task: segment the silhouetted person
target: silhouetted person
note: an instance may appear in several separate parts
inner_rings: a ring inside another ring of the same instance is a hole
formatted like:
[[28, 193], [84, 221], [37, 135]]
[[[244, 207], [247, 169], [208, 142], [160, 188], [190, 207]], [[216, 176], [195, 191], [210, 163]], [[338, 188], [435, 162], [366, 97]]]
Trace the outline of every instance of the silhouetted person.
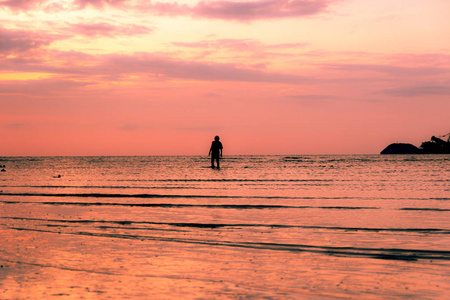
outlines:
[[218, 140], [220, 139], [219, 136], [215, 136], [214, 141], [213, 141], [208, 155], [212, 156], [211, 157], [211, 167], [214, 168], [214, 160], [216, 160], [217, 164], [217, 169], [220, 169], [220, 163], [219, 161], [222, 156], [222, 151], [223, 147], [221, 142]]

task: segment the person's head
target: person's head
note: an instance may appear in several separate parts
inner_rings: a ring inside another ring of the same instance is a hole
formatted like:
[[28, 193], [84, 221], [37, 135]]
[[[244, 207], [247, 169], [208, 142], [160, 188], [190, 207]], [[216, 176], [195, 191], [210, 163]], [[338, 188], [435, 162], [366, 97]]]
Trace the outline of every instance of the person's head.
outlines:
[[215, 139], [214, 137], [215, 141], [219, 141], [220, 137], [219, 139], [219, 136], [215, 136]]

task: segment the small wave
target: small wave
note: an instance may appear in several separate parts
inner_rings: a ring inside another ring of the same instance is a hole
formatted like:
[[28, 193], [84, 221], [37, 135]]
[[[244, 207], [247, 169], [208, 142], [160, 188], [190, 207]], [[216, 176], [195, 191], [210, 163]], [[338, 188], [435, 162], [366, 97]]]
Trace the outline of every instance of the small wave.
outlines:
[[433, 234], [450, 234], [450, 230], [446, 229], [430, 228], [378, 228], [356, 227], [317, 226], [303, 225], [264, 224], [224, 223], [197, 223], [175, 222], [162, 222], [140, 221], [118, 220], [80, 220], [58, 219], [26, 218], [28, 217], [0, 217], [1, 219], [20, 220], [44, 222], [80, 224], [94, 224], [98, 223], [103, 224], [112, 224], [125, 226], [140, 225], [162, 225], [178, 227], [203, 228], [208, 228], [212, 229], [224, 227], [242, 228], [249, 227], [280, 228], [279, 229], [289, 228], [312, 229], [338, 231], [373, 232], [395, 232]]
[[323, 163], [329, 163], [344, 162], [348, 162], [348, 159], [327, 159], [329, 160], [324, 160]]
[[[57, 189], [125, 189], [123, 190], [130, 189], [201, 189], [200, 187], [186, 186], [155, 186], [151, 187], [147, 186], [74, 186], [54, 185], [0, 185], [1, 188], [11, 187], [12, 188], [34, 188]], [[5, 193], [0, 193], [1, 195]]]
[[380, 209], [377, 207], [367, 207], [323, 206], [300, 206], [278, 205], [262, 205], [240, 204], [184, 204], [162, 203], [128, 203], [106, 202], [61, 202], [49, 201], [35, 202], [13, 201], [0, 201], [1, 203], [10, 204], [29, 204], [52, 205], [56, 206], [59, 205], [86, 206], [113, 206], [136, 207], [144, 207], [167, 208], [176, 208], [197, 207], [209, 208], [232, 209], [348, 209], [352, 210], [365, 209]]
[[311, 245], [291, 244], [265, 243], [254, 243], [249, 242], [245, 243], [235, 243], [237, 244], [230, 243], [230, 246], [248, 248], [265, 249], [283, 251], [290, 251], [309, 252], [325, 254], [334, 256], [359, 257], [365, 257], [369, 258], [393, 260], [410, 261], [416, 261], [420, 259], [450, 260], [450, 251], [429, 250], [407, 249], [364, 248], [354, 247], [336, 247]]
[[[252, 242], [240, 242], [221, 240], [191, 239], [142, 235], [111, 233], [103, 233], [80, 231], [78, 232], [69, 232], [64, 234], [112, 238], [135, 240], [147, 240], [167, 242], [214, 246], [240, 248], [246, 248], [260, 250], [285, 251], [294, 252], [308, 252], [334, 256], [347, 257], [361, 257], [377, 259], [408, 261], [417, 261], [421, 259], [434, 260], [450, 260], [450, 251], [440, 250], [405, 249], [393, 248], [388, 249], [382, 248], [343, 247], [323, 246], [317, 245], [295, 244], [272, 243]], [[10, 229], [24, 231], [31, 231], [62, 234], [59, 232], [48, 230], [14, 227], [7, 227]]]
[[313, 161], [311, 159], [307, 157], [297, 156], [287, 156], [283, 158], [283, 160], [288, 162], [293, 161], [298, 162], [302, 162], [306, 161], [311, 162]]
[[[230, 179], [222, 178], [220, 179], [124, 179], [112, 180], [115, 181], [123, 181], [128, 182], [132, 181], [141, 182], [139, 181], [146, 182], [331, 182], [335, 180], [329, 179]], [[206, 167], [209, 168], [211, 167]]]
[[[114, 193], [30, 193], [20, 192], [16, 193], [0, 191], [0, 196], [13, 196], [32, 197], [36, 196], [43, 197], [64, 197], [97, 198], [172, 198], [179, 198], [202, 199], [281, 199], [304, 200], [393, 200], [392, 197], [317, 197], [303, 196], [305, 197], [285, 196], [251, 196], [229, 195], [196, 195], [152, 194], [128, 194], [122, 193], [118, 194]], [[399, 197], [394, 200], [408, 200], [427, 201], [429, 200], [446, 201], [450, 200], [450, 198], [441, 197], [437, 198], [433, 197], [429, 198], [405, 198]], [[5, 201], [0, 201], [1, 202], [8, 203]]]
[[433, 211], [442, 212], [446, 212], [450, 211], [450, 209], [433, 208], [402, 208], [399, 210], [403, 210], [418, 211]]
[[223, 195], [185, 195], [163, 194], [124, 194], [102, 193], [20, 193], [0, 192], [0, 195], [13, 196], [31, 197], [35, 196], [48, 197], [70, 197], [93, 198], [189, 198], [220, 199], [299, 199], [303, 200], [322, 199], [332, 200], [339, 199], [356, 199], [352, 197], [300, 197], [278, 196], [245, 196]]

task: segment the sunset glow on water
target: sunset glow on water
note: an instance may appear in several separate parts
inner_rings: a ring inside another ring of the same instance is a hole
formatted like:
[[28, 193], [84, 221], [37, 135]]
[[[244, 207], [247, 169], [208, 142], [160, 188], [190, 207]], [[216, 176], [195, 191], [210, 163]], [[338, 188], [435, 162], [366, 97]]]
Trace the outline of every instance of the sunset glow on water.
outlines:
[[228, 156], [223, 159], [221, 170], [210, 169], [207, 157], [194, 156], [154, 157], [18, 157], [1, 158], [7, 171], [0, 173], [0, 229], [2, 240], [0, 251], [0, 296], [6, 299], [263, 299], [444, 299], [448, 289], [450, 251], [449, 160], [446, 155], [372, 156], [368, 155], [332, 156]]

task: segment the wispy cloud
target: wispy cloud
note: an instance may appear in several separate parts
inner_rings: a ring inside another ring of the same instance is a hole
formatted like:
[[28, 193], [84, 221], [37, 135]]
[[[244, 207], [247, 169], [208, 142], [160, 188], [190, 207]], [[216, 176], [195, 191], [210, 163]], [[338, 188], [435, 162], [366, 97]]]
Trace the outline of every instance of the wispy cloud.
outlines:
[[0, 54], [7, 54], [27, 51], [31, 49], [35, 49], [49, 44], [56, 39], [55, 36], [47, 35], [38, 33], [34, 33], [29, 31], [8, 29], [0, 27]]
[[220, 94], [213, 92], [210, 92], [203, 94], [203, 97], [210, 98], [215, 98], [220, 97]]
[[303, 17], [318, 14], [324, 12], [330, 3], [330, 1], [296, 0], [263, 0], [261, 1], [202, 1], [195, 6], [192, 10], [194, 15], [208, 18], [229, 20], [248, 21], [260, 19], [268, 19], [290, 17]]
[[448, 83], [443, 85], [442, 84], [436, 85], [422, 85], [410, 86], [388, 89], [381, 91], [382, 94], [401, 97], [409, 97], [432, 96], [437, 96], [435, 95], [444, 96], [450, 96], [450, 83]]
[[302, 100], [310, 101], [325, 100], [336, 99], [339, 97], [329, 95], [313, 94], [309, 94], [307, 95], [293, 95], [287, 96], [288, 98]]
[[105, 6], [119, 6], [124, 5], [124, 3], [128, 1], [126, 0], [74, 0], [74, 4], [80, 8], [84, 8], [88, 6], [91, 6], [97, 8], [101, 8]]
[[11, 123], [4, 125], [4, 128], [9, 129], [17, 130], [18, 129], [24, 129], [32, 127], [33, 126], [29, 123]]
[[266, 44], [258, 40], [252, 39], [213, 39], [211, 40], [204, 40], [192, 42], [171, 42], [172, 45], [178, 48], [183, 48], [194, 53], [198, 59], [204, 59], [208, 57], [215, 57], [219, 56], [226, 57], [230, 60], [235, 61], [239, 58], [243, 61], [249, 61], [250, 59], [259, 60], [265, 60], [262, 62], [252, 64], [254, 68], [265, 68], [266, 64], [269, 59], [284, 58], [294, 57], [295, 53], [309, 45], [306, 43], [294, 43], [272, 44]]
[[106, 73], [116, 73], [120, 74], [131, 73], [137, 73], [158, 74], [174, 78], [178, 78], [194, 80], [216, 81], [218, 80], [227, 81], [265, 82], [299, 84], [302, 83], [310, 83], [314, 80], [308, 77], [281, 73], [260, 71], [261, 70], [247, 69], [230, 63], [202, 62], [176, 59], [169, 57], [147, 53], [137, 53], [133, 55], [121, 55], [117, 54], [107, 55], [103, 57], [104, 61], [100, 67], [102, 69], [108, 69]]
[[82, 87], [93, 81], [99, 82], [112, 79], [119, 80], [122, 76], [136, 74], [152, 76], [157, 76], [164, 79], [181, 79], [203, 81], [229, 81], [252, 82], [265, 82], [289, 84], [309, 84], [315, 82], [315, 78], [291, 74], [287, 74], [244, 66], [232, 63], [206, 62], [193, 60], [174, 58], [169, 55], [147, 53], [91, 55], [73, 51], [59, 51], [50, 50], [42, 51], [41, 56], [32, 59], [10, 58], [0, 58], [0, 70], [6, 71], [46, 73], [65, 78], [50, 80], [51, 79], [24, 81], [1, 81], [1, 92], [6, 93], [29, 92], [35, 91], [41, 88], [43, 92], [60, 88]]
[[123, 125], [118, 129], [128, 131], [133, 131], [139, 129], [139, 126], [135, 124], [131, 123], [128, 123]]
[[32, 9], [38, 6], [43, 3], [47, 2], [47, 0], [2, 0], [4, 1], [0, 1], [0, 6], [6, 7], [13, 10], [27, 10]]
[[133, 25], [114, 25], [105, 22], [95, 23], [86, 24], [82, 23], [69, 25], [68, 31], [81, 35], [91, 37], [100, 37], [98, 36], [114, 37], [124, 35], [130, 36], [151, 33], [153, 30], [145, 26]]
[[222, 130], [225, 128], [221, 126], [193, 126], [189, 127], [181, 127], [173, 128], [177, 130], [188, 131], [207, 131], [205, 132], [212, 131], [217, 131]]
[[[155, 2], [143, 0], [132, 1], [124, 0], [74, 0], [69, 2], [70, 9], [82, 9], [91, 8], [102, 9], [106, 7], [116, 7], [161, 15], [167, 15], [188, 16], [213, 19], [240, 21], [244, 22], [263, 19], [306, 17], [326, 12], [328, 7], [338, 0], [267, 0], [245, 1], [201, 1], [191, 6], [174, 2]], [[12, 10], [30, 10], [39, 8], [45, 10], [61, 10], [64, 8], [62, 4], [47, 0], [7, 0], [0, 2], [0, 6], [6, 7]]]
[[269, 49], [285, 49], [302, 48], [308, 45], [307, 43], [297, 43], [281, 44], [267, 45], [257, 40], [253, 39], [219, 39], [215, 40], [206, 40], [195, 42], [173, 42], [172, 44], [179, 47], [198, 48], [209, 48], [218, 49], [222, 48], [237, 51], [261, 51]]
[[432, 67], [414, 66], [412, 67], [406, 66], [375, 64], [323, 64], [322, 66], [326, 69], [339, 71], [356, 72], [374, 72], [381, 73], [394, 76], [425, 76], [440, 75], [450, 73], [450, 67]]
[[71, 89], [80, 87], [88, 85], [88, 83], [72, 81], [73, 80], [49, 79], [40, 79], [36, 80], [24, 80], [4, 81], [0, 81], [0, 95], [5, 94], [20, 94], [43, 95], [51, 93], [57, 91], [66, 91]]

